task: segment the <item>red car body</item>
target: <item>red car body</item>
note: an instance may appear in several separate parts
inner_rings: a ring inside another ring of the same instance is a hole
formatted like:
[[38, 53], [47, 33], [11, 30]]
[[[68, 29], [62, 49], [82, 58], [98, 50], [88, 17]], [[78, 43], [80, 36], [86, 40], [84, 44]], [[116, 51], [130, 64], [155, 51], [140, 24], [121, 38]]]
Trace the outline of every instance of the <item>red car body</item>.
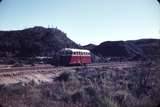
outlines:
[[65, 49], [62, 49], [59, 53], [59, 57], [60, 55], [59, 60], [60, 58], [60, 63], [66, 65], [80, 65], [85, 64], [83, 65], [88, 64], [92, 63], [91, 62], [91, 54], [89, 50], [79, 49], [63, 48]]

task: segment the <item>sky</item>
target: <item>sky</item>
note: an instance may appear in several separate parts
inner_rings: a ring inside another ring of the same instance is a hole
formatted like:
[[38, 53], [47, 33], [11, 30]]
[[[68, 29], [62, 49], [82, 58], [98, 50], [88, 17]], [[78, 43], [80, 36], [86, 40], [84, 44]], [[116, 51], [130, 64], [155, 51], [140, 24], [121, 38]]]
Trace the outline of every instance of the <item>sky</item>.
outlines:
[[91, 43], [98, 44], [104, 41], [128, 40], [132, 40], [144, 38], [160, 38], [160, 6], [156, 0], [3, 0], [0, 3], [0, 30], [19, 30], [35, 26], [52, 27], [56, 27], [66, 33], [68, 37], [79, 44], [84, 45]]

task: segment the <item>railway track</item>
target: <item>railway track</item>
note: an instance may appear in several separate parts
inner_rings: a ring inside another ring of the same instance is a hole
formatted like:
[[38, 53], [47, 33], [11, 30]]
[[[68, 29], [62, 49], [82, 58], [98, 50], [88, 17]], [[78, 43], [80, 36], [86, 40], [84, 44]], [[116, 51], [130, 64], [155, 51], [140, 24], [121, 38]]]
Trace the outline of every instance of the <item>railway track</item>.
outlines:
[[[4, 67], [0, 68], [0, 78], [3, 77], [11, 77], [23, 75], [38, 74], [50, 74], [48, 73], [55, 74], [63, 71], [72, 70], [77, 68], [81, 68], [84, 66], [71, 66], [67, 67], [61, 66], [62, 67], [48, 66], [37, 66], [33, 67], [16, 67], [2, 68]], [[126, 67], [128, 68], [129, 67], [136, 66], [137, 64], [137, 62], [113, 62], [109, 63], [98, 63], [90, 64], [86, 67], [93, 68], [99, 68], [103, 67], [112, 68], [120, 68], [118, 69], [122, 68], [122, 69]]]

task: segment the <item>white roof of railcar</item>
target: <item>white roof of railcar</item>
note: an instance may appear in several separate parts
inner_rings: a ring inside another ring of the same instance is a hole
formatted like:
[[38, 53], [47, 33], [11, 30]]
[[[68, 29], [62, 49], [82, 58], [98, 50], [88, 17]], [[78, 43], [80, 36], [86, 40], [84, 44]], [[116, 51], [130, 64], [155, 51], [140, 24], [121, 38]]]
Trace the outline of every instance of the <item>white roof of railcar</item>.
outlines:
[[79, 52], [83, 52], [90, 53], [90, 51], [85, 49], [79, 49], [67, 48], [63, 48], [62, 51], [66, 51]]

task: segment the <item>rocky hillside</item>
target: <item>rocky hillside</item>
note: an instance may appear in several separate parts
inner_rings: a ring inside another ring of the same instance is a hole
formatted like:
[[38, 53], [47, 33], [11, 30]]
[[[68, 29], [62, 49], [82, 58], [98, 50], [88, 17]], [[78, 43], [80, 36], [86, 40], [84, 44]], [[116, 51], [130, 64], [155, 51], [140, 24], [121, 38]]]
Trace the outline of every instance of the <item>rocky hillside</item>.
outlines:
[[0, 31], [0, 57], [5, 57], [9, 56], [18, 57], [24, 57], [43, 56], [50, 56], [55, 54], [55, 52], [62, 48], [67, 47], [75, 48], [79, 48], [79, 46], [74, 42], [67, 37], [65, 33], [56, 28], [49, 28], [37, 27], [33, 27], [35, 28], [23, 29], [25, 30], [9, 31]]
[[97, 46], [94, 44], [89, 44], [82, 47], [85, 49], [91, 50], [95, 48]]
[[144, 59], [149, 57], [147, 56], [159, 56], [160, 54], [160, 40], [156, 39], [140, 39], [142, 40], [126, 41], [112, 41], [104, 42], [92, 49], [90, 50], [94, 53], [99, 56], [108, 57], [122, 57], [136, 59]]
[[128, 41], [128, 43], [131, 42], [133, 44], [134, 44], [143, 51], [145, 55], [150, 56], [155, 56], [160, 55], [160, 39], [140, 39], [142, 40], [130, 41]]
[[55, 28], [33, 27], [35, 28], [30, 28], [22, 30], [10, 31], [0, 31], [0, 58], [1, 56], [0, 62], [5, 62], [13, 58], [16, 62], [18, 58], [25, 58], [39, 56], [52, 56], [59, 50], [66, 47], [73, 48], [84, 48], [92, 51], [92, 58], [93, 62], [98, 62], [103, 60], [107, 60], [104, 58], [109, 57], [127, 58], [136, 60], [139, 59], [145, 59], [149, 57], [158, 56], [160, 56], [160, 40], [156, 39], [146, 39], [127, 41], [110, 41], [104, 42], [99, 45], [90, 44], [82, 47], [78, 45], [73, 41], [67, 37], [65, 33], [60, 30], [56, 28]]

